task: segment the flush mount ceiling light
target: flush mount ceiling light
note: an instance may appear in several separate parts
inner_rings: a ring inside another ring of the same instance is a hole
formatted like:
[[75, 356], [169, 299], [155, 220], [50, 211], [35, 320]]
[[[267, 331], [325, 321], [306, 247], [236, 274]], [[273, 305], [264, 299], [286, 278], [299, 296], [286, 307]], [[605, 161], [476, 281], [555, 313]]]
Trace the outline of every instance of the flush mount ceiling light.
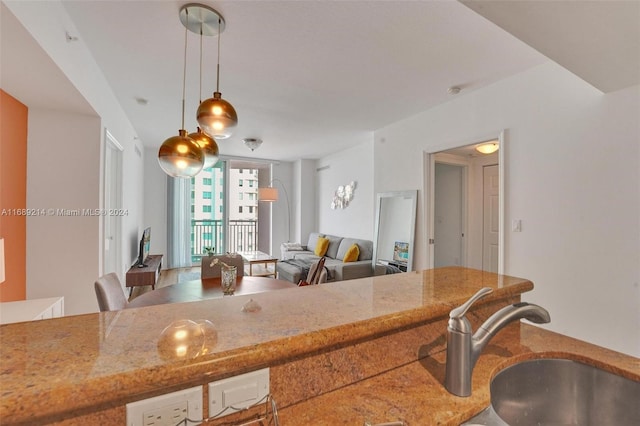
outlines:
[[247, 138], [243, 139], [243, 141], [246, 146], [253, 151], [261, 146], [262, 142], [264, 142], [260, 139], [254, 138]]
[[496, 152], [499, 148], [499, 144], [495, 142], [488, 142], [490, 143], [485, 143], [477, 146], [476, 149], [479, 152], [483, 154], [490, 154]]
[[[183, 76], [182, 99], [182, 125], [178, 135], [165, 140], [161, 146], [158, 153], [158, 160], [161, 167], [168, 175], [175, 177], [181, 177], [186, 178], [194, 176], [202, 170], [204, 163], [204, 155], [202, 149], [194, 140], [187, 136], [187, 132], [184, 128], [185, 102], [186, 71], [187, 57], [187, 31], [185, 28], [184, 57]], [[186, 17], [188, 22], [189, 17], [187, 12]]]
[[[181, 9], [180, 14], [181, 21], [185, 27], [196, 34], [210, 36], [218, 36], [218, 42], [216, 80], [216, 90], [211, 98], [205, 100], [199, 105], [196, 118], [203, 131], [213, 138], [218, 140], [230, 137], [238, 122], [237, 114], [233, 106], [227, 101], [223, 99], [219, 90], [220, 68], [220, 39], [225, 27], [225, 21], [221, 14], [207, 6], [199, 4], [188, 4]], [[194, 20], [185, 19], [189, 15], [195, 16]]]

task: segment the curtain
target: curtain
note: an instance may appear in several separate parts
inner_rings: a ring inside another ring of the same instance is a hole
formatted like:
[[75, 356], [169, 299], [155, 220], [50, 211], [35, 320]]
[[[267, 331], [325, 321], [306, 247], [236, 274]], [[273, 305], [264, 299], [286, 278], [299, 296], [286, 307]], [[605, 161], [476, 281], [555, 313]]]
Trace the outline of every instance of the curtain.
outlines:
[[191, 253], [191, 178], [178, 178], [168, 177], [167, 218], [168, 225], [167, 240], [168, 249], [167, 267], [171, 268], [188, 267], [192, 266]]

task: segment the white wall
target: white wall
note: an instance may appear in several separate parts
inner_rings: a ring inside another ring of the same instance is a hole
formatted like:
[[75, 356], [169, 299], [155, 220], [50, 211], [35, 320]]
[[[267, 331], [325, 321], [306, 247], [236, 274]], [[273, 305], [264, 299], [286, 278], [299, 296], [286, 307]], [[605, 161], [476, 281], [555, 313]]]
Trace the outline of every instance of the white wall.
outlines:
[[[640, 205], [639, 146], [640, 86], [604, 95], [556, 64], [548, 63], [482, 89], [456, 98], [450, 102], [379, 130], [375, 135], [375, 191], [423, 188], [423, 152], [434, 152], [467, 144], [506, 129], [505, 171], [506, 223], [514, 219], [522, 219], [522, 233], [512, 233], [508, 228], [505, 237], [505, 273], [525, 277], [534, 281], [535, 291], [524, 296], [525, 300], [538, 303], [550, 311], [552, 319], [549, 329], [640, 357]], [[421, 199], [418, 208], [416, 268], [427, 266], [424, 205]]]
[[304, 244], [308, 241], [308, 237], [311, 232], [317, 231], [317, 213], [316, 180], [316, 160], [303, 159], [296, 162], [294, 168], [294, 187], [297, 198], [300, 202], [296, 204], [296, 227], [293, 242], [299, 242]]
[[[158, 150], [155, 148], [145, 148], [144, 155], [144, 180], [145, 184], [144, 197], [144, 227], [151, 227], [151, 243], [150, 250], [151, 254], [164, 254], [163, 269], [168, 265], [167, 258], [168, 251], [167, 244], [167, 175], [160, 167], [158, 161]], [[135, 241], [136, 249], [142, 233], [144, 229], [140, 229]]]
[[[316, 187], [318, 227], [316, 231], [339, 236], [373, 240], [375, 209], [375, 196], [373, 188], [373, 141], [369, 141], [329, 156], [324, 157], [317, 161]], [[346, 209], [330, 209], [331, 201], [338, 186], [348, 184], [353, 181], [357, 183], [353, 198]]]
[[97, 305], [93, 284], [97, 277], [99, 266], [99, 216], [82, 215], [74, 210], [99, 209], [99, 180], [100, 136], [101, 124], [99, 118], [50, 110], [29, 109], [27, 152], [27, 207], [31, 209], [46, 209], [47, 215], [27, 217], [27, 299], [60, 296], [65, 296], [65, 314], [76, 314], [96, 311]]
[[[101, 162], [105, 127], [123, 147], [123, 208], [129, 211], [122, 219], [123, 246], [121, 251], [123, 270], [119, 273], [124, 285], [124, 270], [137, 251], [134, 241], [143, 225], [143, 172], [140, 142], [135, 140], [135, 131], [90, 53], [80, 38], [71, 48], [64, 36], [65, 32], [78, 33], [60, 1], [43, 2], [9, 2], [5, 4], [92, 107], [94, 115], [69, 114], [61, 111], [37, 109], [25, 102], [29, 110], [29, 145], [29, 152], [27, 176], [27, 207], [97, 208], [102, 206]], [[98, 311], [93, 284], [101, 269], [101, 220], [94, 217], [60, 221], [48, 218], [46, 222], [27, 221], [27, 297], [64, 296], [66, 315]], [[43, 265], [45, 256], [55, 263], [48, 271]], [[43, 238], [56, 244], [44, 245], [34, 239]], [[42, 156], [50, 149], [56, 149], [48, 159]], [[54, 284], [51, 277], [60, 275], [60, 284]], [[47, 74], [42, 72], [41, 79], [47, 81]], [[41, 232], [45, 224], [47, 231]]]

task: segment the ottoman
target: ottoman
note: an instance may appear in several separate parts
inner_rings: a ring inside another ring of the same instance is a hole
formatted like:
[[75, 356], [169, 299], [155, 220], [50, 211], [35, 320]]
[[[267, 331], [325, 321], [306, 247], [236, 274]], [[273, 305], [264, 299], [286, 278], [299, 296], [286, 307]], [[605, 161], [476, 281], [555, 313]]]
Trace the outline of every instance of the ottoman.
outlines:
[[282, 261], [278, 262], [277, 267], [278, 279], [286, 280], [297, 284], [300, 280], [302, 272], [301, 268], [299, 266], [290, 264]]

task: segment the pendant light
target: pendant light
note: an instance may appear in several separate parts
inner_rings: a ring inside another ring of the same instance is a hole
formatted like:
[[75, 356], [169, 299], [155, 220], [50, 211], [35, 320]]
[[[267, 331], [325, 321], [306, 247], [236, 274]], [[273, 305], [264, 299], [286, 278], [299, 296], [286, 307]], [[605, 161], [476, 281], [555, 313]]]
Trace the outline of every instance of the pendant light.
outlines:
[[[204, 155], [202, 149], [194, 140], [187, 136], [187, 132], [184, 128], [185, 102], [186, 78], [187, 48], [187, 31], [185, 28], [185, 39], [183, 77], [182, 108], [182, 126], [178, 135], [165, 140], [161, 146], [158, 153], [158, 160], [161, 168], [169, 175], [173, 177], [189, 178], [194, 176], [202, 170], [204, 163]], [[188, 11], [187, 13], [187, 22], [188, 20]]]
[[[209, 169], [217, 163], [219, 159], [219, 148], [214, 138], [211, 137], [202, 131], [200, 127], [197, 127], [197, 131], [188, 135], [192, 139], [199, 145], [203, 152], [204, 156], [204, 162], [203, 169]], [[200, 97], [200, 103], [202, 103], [201, 92], [202, 94], [202, 40], [203, 34], [202, 23], [200, 26], [200, 87], [199, 91]]]
[[217, 16], [217, 32], [214, 34], [218, 36], [217, 66], [216, 75], [216, 90], [213, 94], [212, 98], [207, 99], [200, 104], [197, 113], [197, 121], [205, 133], [218, 140], [230, 137], [238, 123], [237, 113], [232, 105], [227, 101], [223, 99], [219, 90], [220, 68], [220, 44], [221, 34], [224, 29], [225, 23], [223, 17], [214, 10], [205, 6], [199, 6], [211, 12]]

